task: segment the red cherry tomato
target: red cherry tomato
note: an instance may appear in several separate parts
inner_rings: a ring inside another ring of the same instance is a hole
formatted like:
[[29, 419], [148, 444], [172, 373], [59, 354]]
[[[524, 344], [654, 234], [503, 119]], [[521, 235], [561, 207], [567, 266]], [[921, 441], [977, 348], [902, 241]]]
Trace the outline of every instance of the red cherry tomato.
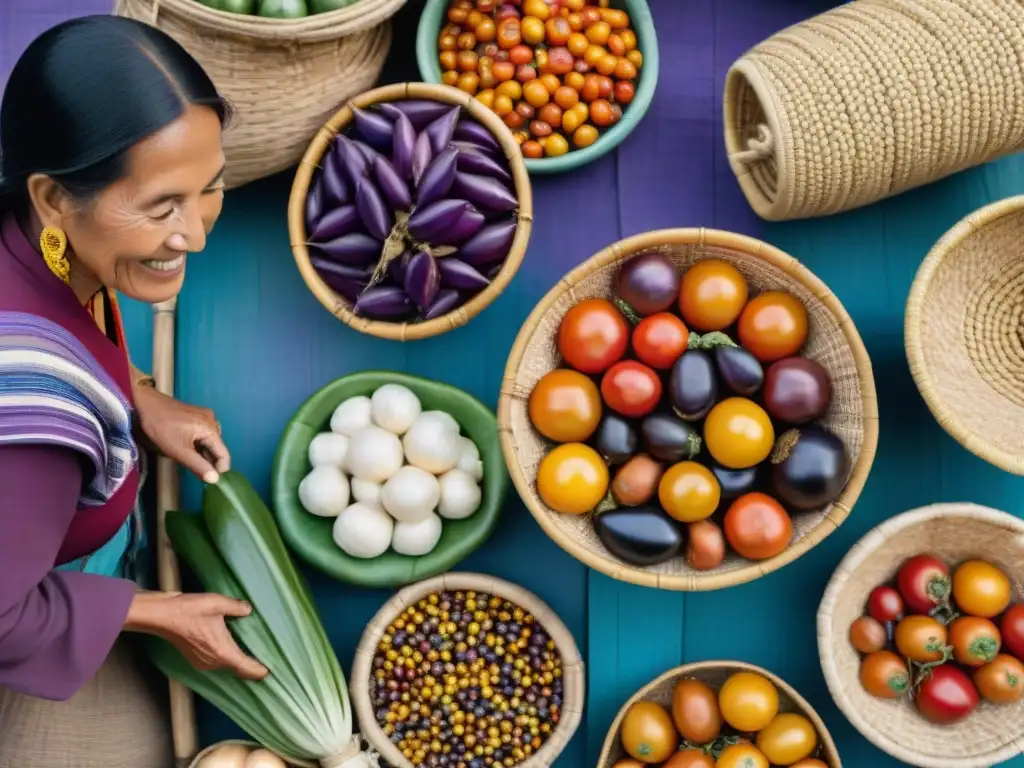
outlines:
[[557, 344], [559, 351], [570, 366], [584, 373], [602, 373], [623, 356], [628, 345], [630, 334], [626, 320], [612, 303], [604, 299], [595, 298], [582, 301], [571, 308], [563, 318], [558, 333]]
[[906, 608], [910, 613], [927, 614], [942, 602], [948, 600], [951, 590], [950, 572], [948, 566], [942, 561], [932, 555], [918, 555], [906, 561], [901, 567], [897, 575], [897, 587], [904, 601]]
[[657, 405], [662, 395], [662, 384], [660, 379], [652, 369], [635, 361], [628, 360], [617, 363], [607, 370], [602, 378], [601, 389], [602, 398], [613, 410], [627, 417], [639, 417], [650, 413]]
[[927, 719], [939, 724], [948, 724], [961, 720], [972, 712], [979, 704], [980, 696], [970, 677], [959, 668], [949, 664], [943, 664], [927, 672], [915, 696], [915, 702], [920, 713]]
[[875, 619], [883, 624], [890, 621], [897, 621], [903, 618], [904, 608], [903, 600], [898, 591], [891, 587], [881, 586], [874, 589], [868, 599], [868, 613]]
[[644, 318], [634, 330], [632, 338], [633, 348], [638, 358], [643, 362], [656, 369], [669, 369], [687, 348], [689, 332], [682, 320], [668, 312], [662, 312]]
[[1003, 616], [1000, 627], [1004, 648], [1020, 660], [1024, 661], [1024, 604], [1017, 604], [1010, 607]]

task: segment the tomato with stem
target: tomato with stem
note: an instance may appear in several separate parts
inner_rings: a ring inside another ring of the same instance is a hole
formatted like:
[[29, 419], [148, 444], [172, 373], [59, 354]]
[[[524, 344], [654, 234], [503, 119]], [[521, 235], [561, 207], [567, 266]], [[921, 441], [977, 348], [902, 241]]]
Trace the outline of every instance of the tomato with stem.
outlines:
[[972, 679], [982, 697], [991, 702], [999, 704], [1013, 703], [1021, 700], [1024, 695], [1024, 665], [1017, 659], [1007, 654], [999, 654], [989, 663], [977, 669], [974, 673]]
[[949, 643], [953, 648], [954, 658], [959, 663], [971, 667], [980, 667], [994, 660], [998, 654], [1001, 646], [1000, 632], [994, 623], [988, 619], [972, 616], [961, 616], [953, 621], [948, 627]]
[[897, 590], [888, 586], [879, 586], [872, 591], [868, 600], [868, 613], [876, 620], [883, 623], [900, 620], [904, 614], [904, 606], [902, 598]]
[[861, 663], [859, 676], [862, 685], [869, 694], [878, 698], [893, 699], [903, 697], [910, 687], [910, 676], [906, 663], [897, 655], [891, 651], [883, 650], [865, 656]]
[[918, 710], [926, 719], [938, 724], [950, 724], [961, 720], [973, 712], [981, 700], [978, 690], [967, 675], [960, 668], [950, 664], [943, 664], [925, 671], [919, 681], [914, 700]]
[[937, 620], [928, 616], [913, 615], [906, 617], [897, 624], [894, 639], [895, 646], [902, 656], [915, 662], [926, 664], [944, 661], [951, 654], [947, 648], [948, 634], [947, 628]]
[[943, 561], [932, 555], [922, 554], [909, 559], [899, 569], [896, 580], [898, 589], [906, 607], [910, 613], [928, 614], [938, 607], [947, 605], [951, 592], [951, 584], [949, 568]]

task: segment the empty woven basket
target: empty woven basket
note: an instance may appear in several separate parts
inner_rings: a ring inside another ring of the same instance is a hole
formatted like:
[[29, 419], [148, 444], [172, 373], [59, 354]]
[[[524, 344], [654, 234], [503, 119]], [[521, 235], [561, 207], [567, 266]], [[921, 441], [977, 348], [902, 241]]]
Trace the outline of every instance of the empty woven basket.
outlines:
[[850, 210], [936, 180], [963, 169], [1024, 148], [1024, 4], [1016, 0], [855, 0], [775, 34], [742, 56], [729, 70], [724, 88], [725, 141], [732, 168], [750, 204], [761, 217], [770, 220], [798, 219]]
[[848, 639], [850, 623], [863, 614], [872, 589], [893, 579], [902, 562], [917, 554], [931, 553], [952, 566], [967, 559], [982, 558], [1001, 568], [1013, 581], [1015, 601], [1024, 598], [1024, 521], [1006, 513], [970, 503], [931, 505], [893, 517], [867, 534], [843, 559], [825, 591], [817, 618], [820, 661], [833, 699], [855, 727], [875, 745], [900, 760], [924, 768], [987, 768], [1024, 752], [1024, 700], [1011, 705], [982, 704], [969, 718], [951, 725], [935, 725], [922, 718], [908, 700], [881, 700], [868, 695], [859, 682], [860, 658]]
[[292, 20], [272, 19], [213, 10], [194, 0], [115, 0], [115, 14], [155, 25], [172, 36], [200, 62], [217, 87], [235, 108], [235, 121], [224, 136], [227, 187], [236, 187], [295, 165], [320, 127], [347, 99], [376, 85], [390, 46], [391, 30], [388, 21], [407, 0], [361, 0], [343, 9]]
[[910, 292], [905, 316], [905, 340], [910, 369], [921, 394], [939, 423], [968, 450], [1008, 472], [1024, 475], [1024, 268], [1024, 195], [983, 207], [960, 222], [934, 246], [919, 268]]

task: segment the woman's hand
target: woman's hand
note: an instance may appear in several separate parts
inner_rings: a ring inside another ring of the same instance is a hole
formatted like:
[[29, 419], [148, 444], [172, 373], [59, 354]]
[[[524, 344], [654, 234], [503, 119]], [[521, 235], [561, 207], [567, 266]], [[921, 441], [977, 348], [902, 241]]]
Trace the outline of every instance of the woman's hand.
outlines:
[[217, 594], [192, 594], [139, 591], [133, 600], [125, 624], [125, 630], [158, 636], [173, 644], [193, 666], [200, 670], [231, 669], [242, 679], [262, 680], [269, 671], [259, 662], [245, 654], [235, 641], [226, 624], [226, 618], [243, 618], [252, 612], [250, 604]]
[[221, 437], [219, 424], [210, 409], [185, 404], [161, 393], [152, 386], [139, 386], [134, 388], [134, 399], [140, 425], [144, 435], [156, 451], [187, 468], [207, 484], [216, 483], [219, 473], [230, 470], [230, 455]]

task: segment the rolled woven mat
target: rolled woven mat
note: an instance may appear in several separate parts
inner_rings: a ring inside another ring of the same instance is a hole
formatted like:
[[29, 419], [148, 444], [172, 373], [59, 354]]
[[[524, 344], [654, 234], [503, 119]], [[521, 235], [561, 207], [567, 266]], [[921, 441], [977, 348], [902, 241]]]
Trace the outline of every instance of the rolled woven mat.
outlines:
[[787, 220], [827, 215], [857, 208], [1024, 148], [1024, 3], [1020, 0], [856, 0], [779, 32], [747, 52], [727, 72], [724, 97], [725, 148], [743, 192], [758, 215], [767, 220]]

